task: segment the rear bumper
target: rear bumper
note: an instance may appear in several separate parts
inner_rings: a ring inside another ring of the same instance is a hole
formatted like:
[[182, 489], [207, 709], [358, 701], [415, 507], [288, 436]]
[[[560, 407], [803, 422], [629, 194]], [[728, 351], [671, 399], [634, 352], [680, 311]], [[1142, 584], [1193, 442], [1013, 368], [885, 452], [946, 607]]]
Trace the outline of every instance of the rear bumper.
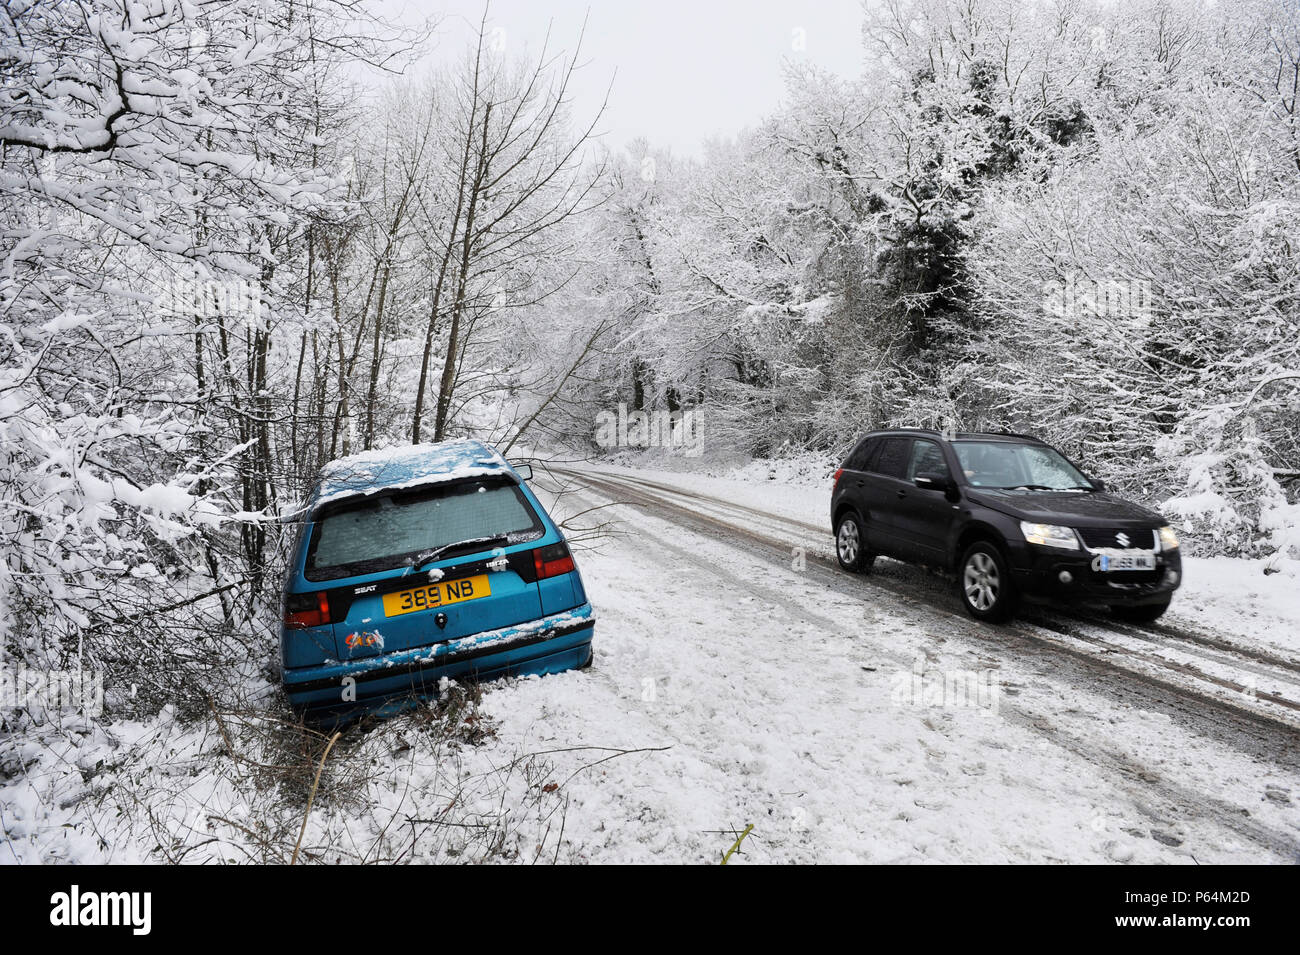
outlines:
[[[1140, 606], [1167, 602], [1181, 583], [1181, 555], [1179, 550], [1157, 553], [1155, 571], [1103, 573], [1093, 570], [1091, 554], [1051, 551], [1023, 544], [1012, 555], [1012, 572], [1021, 593], [1062, 602], [1097, 603], [1120, 606]], [[1068, 582], [1060, 579], [1063, 572], [1069, 575]]]
[[372, 709], [399, 698], [409, 699], [436, 693], [441, 678], [485, 680], [508, 675], [556, 673], [584, 665], [590, 659], [595, 620], [590, 603], [508, 628], [479, 633], [429, 646], [353, 661], [285, 670], [282, 681], [291, 704], [315, 720]]

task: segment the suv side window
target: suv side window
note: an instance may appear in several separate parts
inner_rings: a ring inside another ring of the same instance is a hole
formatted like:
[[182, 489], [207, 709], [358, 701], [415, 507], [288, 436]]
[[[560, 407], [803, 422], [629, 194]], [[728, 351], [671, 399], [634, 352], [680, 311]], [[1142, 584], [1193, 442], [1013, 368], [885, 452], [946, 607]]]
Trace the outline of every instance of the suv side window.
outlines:
[[871, 470], [886, 476], [903, 479], [907, 469], [912, 439], [901, 437], [892, 437], [883, 439], [879, 456]]
[[906, 478], [910, 482], [919, 474], [928, 472], [938, 474], [946, 478], [950, 477], [949, 469], [939, 446], [932, 441], [918, 439], [914, 441]]
[[868, 461], [872, 458], [880, 442], [878, 437], [862, 440], [844, 463], [845, 469], [857, 471], [867, 470]]

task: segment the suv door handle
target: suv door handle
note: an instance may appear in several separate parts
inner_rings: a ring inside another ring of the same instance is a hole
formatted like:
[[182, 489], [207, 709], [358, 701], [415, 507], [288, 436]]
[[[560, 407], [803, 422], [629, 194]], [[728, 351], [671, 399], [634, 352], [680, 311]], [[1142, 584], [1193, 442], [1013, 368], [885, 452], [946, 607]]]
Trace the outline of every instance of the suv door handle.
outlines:
[[900, 499], [906, 497], [907, 491], [900, 489], [896, 491], [896, 496]]

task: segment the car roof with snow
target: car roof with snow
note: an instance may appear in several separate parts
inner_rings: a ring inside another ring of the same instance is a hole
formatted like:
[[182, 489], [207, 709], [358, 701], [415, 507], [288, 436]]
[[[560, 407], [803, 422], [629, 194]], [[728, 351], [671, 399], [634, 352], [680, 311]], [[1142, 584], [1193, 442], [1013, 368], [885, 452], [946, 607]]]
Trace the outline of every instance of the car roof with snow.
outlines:
[[897, 428], [882, 428], [868, 433], [863, 437], [906, 436], [921, 436], [938, 438], [949, 441], [1000, 441], [1012, 443], [1021, 443], [1044, 444], [1042, 440], [1036, 436], [1003, 431], [973, 432], [946, 432], [935, 429], [899, 427]]
[[513, 469], [496, 450], [480, 441], [472, 439], [459, 439], [445, 442], [402, 446], [366, 451], [331, 461], [322, 468], [317, 485], [307, 503], [309, 513], [336, 501], [383, 491], [492, 475], [514, 475]]

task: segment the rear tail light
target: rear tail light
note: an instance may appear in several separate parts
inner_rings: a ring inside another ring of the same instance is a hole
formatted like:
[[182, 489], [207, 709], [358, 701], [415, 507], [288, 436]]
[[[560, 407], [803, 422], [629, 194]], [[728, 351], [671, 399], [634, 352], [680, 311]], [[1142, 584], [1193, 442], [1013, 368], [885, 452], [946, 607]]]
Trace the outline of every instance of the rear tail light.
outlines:
[[837, 487], [840, 479], [843, 473], [844, 468], [839, 468], [841, 469], [837, 469], [834, 475], [834, 482], [833, 487]]
[[329, 624], [331, 620], [327, 591], [318, 591], [311, 593], [286, 595], [283, 616], [283, 622], [286, 629], [302, 629]]
[[532, 550], [536, 575], [539, 580], [572, 572], [575, 568], [574, 561], [565, 543], [558, 543], [545, 547]]

